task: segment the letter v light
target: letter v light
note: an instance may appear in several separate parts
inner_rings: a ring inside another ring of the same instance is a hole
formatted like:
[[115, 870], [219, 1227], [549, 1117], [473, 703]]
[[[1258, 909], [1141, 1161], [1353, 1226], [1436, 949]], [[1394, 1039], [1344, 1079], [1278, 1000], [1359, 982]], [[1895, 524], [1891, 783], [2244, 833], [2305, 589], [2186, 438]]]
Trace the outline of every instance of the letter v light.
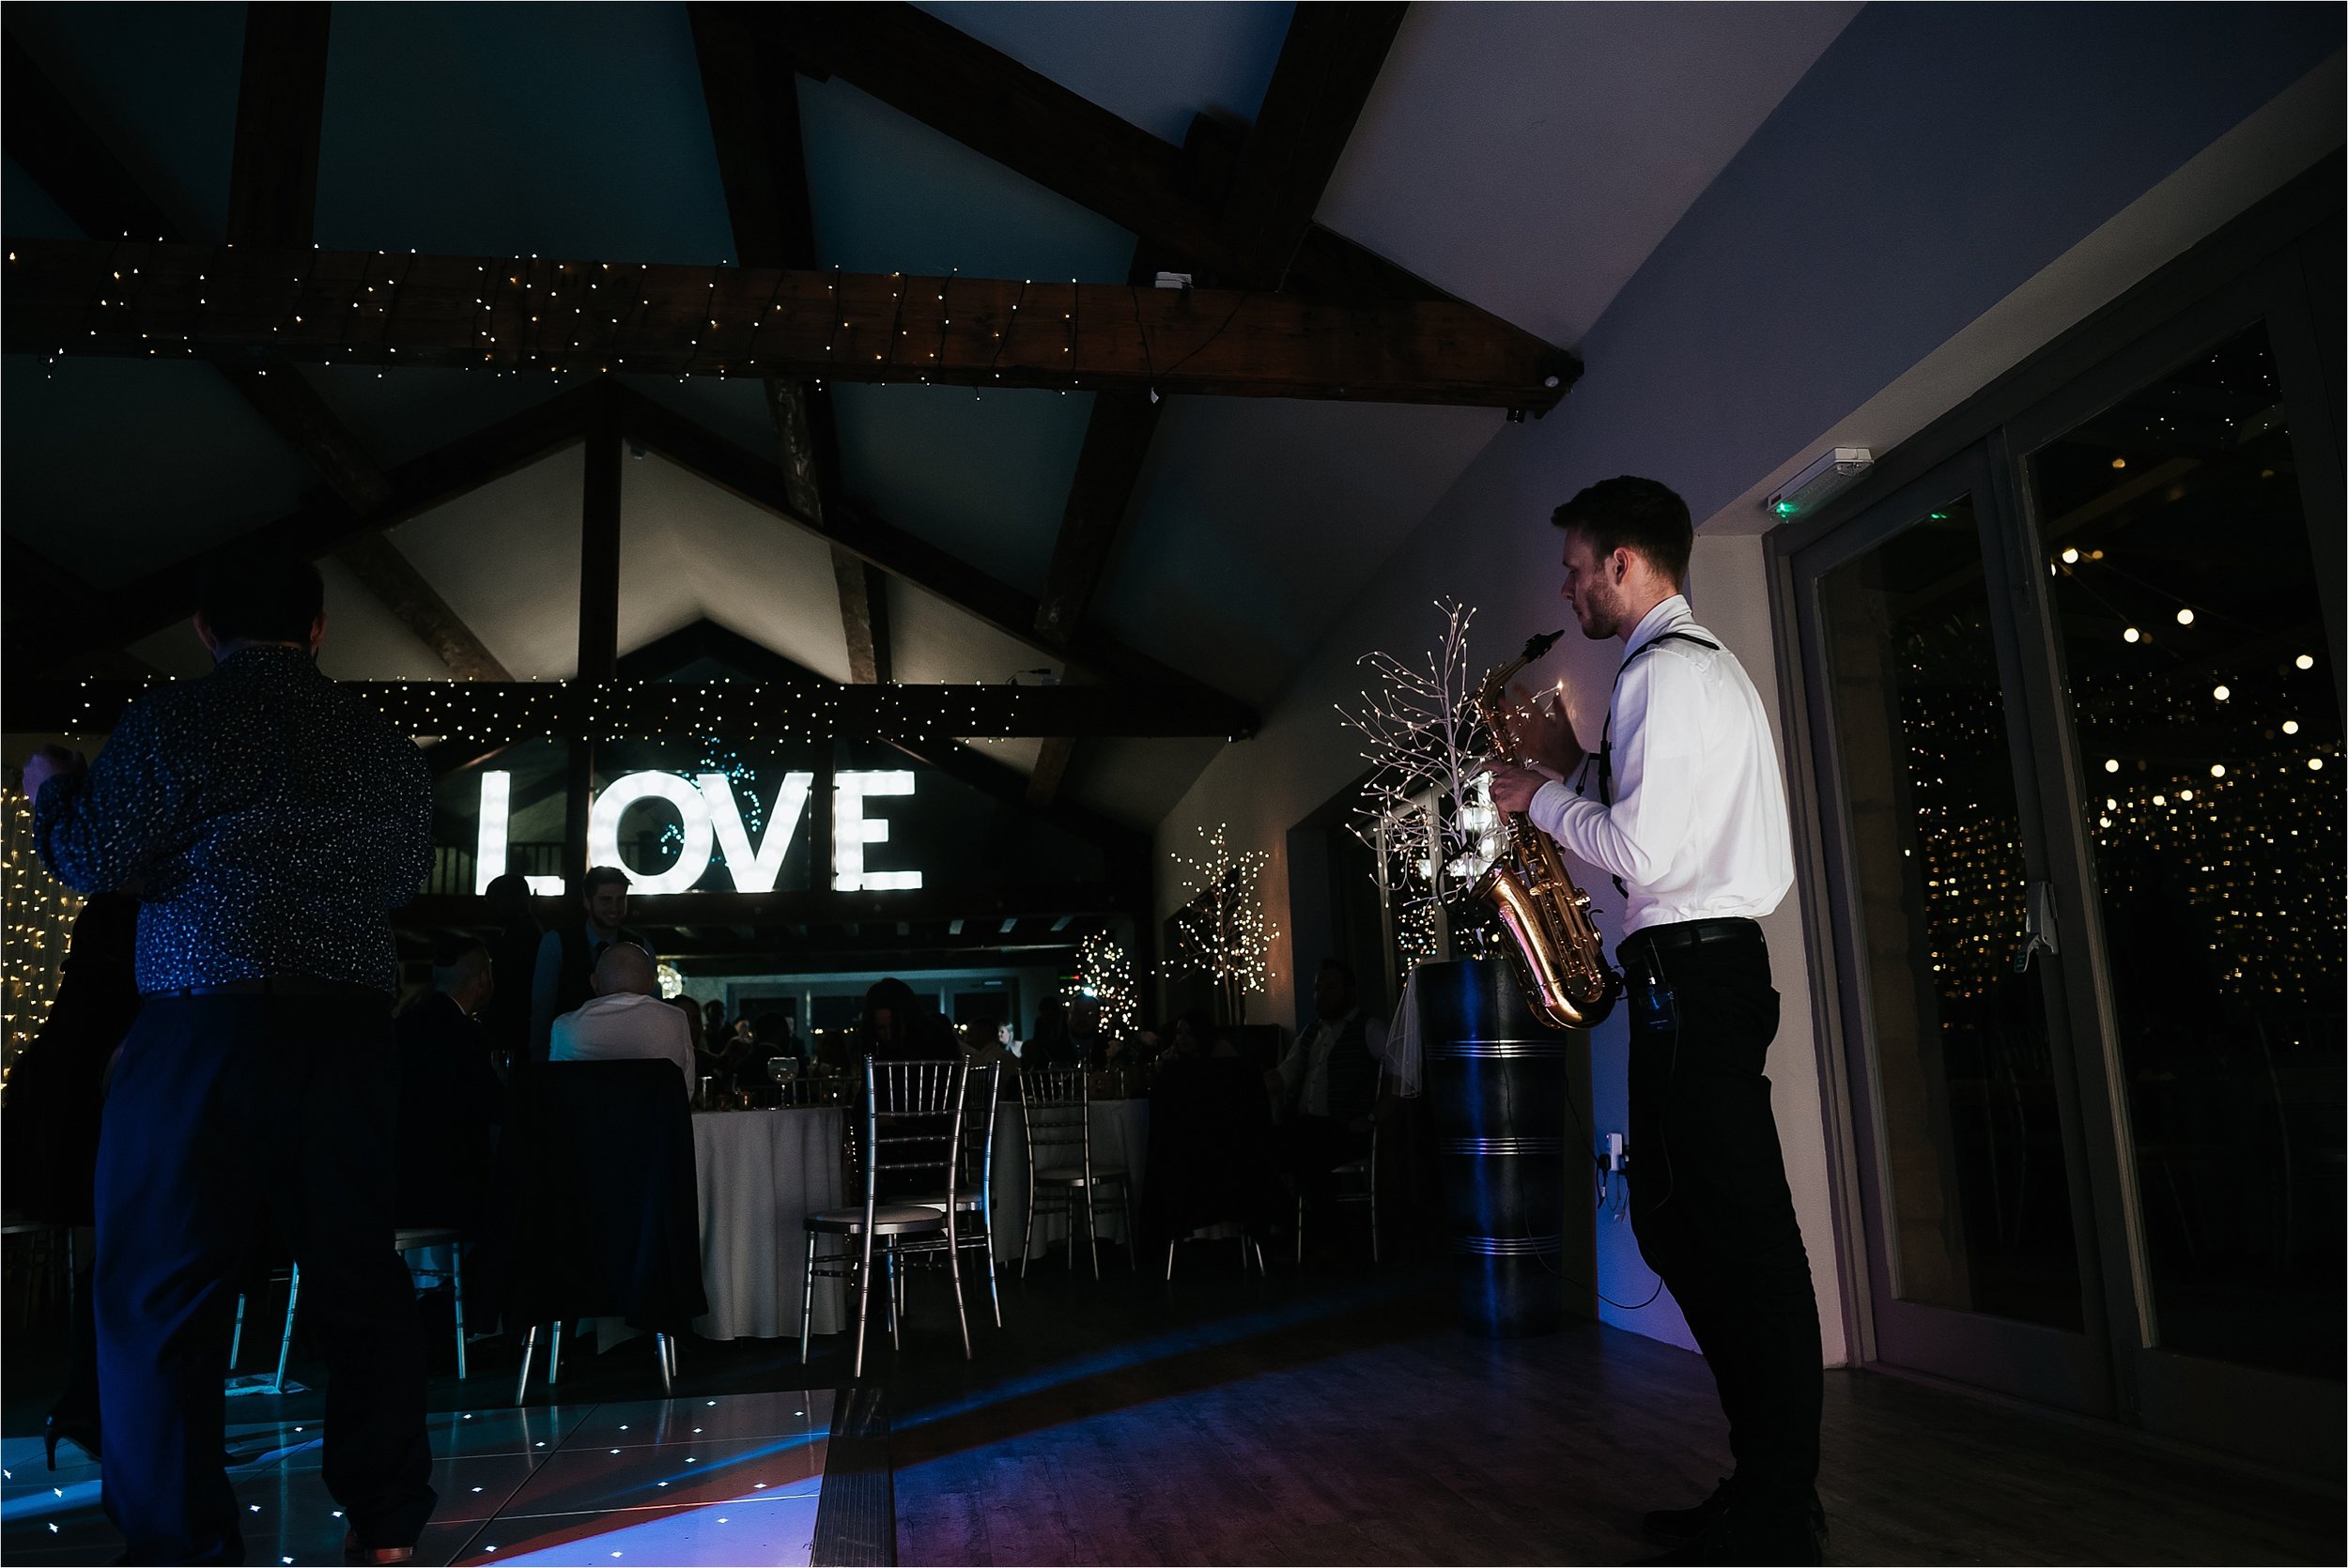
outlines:
[[784, 775], [761, 843], [752, 847], [727, 774], [702, 773], [696, 782], [709, 807], [717, 839], [737, 892], [765, 893], [773, 891], [791, 842], [807, 806], [813, 776], [811, 772], [792, 772]]

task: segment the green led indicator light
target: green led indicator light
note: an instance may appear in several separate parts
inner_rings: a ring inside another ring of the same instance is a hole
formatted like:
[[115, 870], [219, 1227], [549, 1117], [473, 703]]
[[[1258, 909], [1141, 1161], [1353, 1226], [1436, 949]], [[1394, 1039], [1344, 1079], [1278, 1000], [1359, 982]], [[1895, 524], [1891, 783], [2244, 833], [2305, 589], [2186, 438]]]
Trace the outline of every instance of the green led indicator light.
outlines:
[[1789, 500], [1781, 500], [1775, 504], [1773, 509], [1776, 515], [1782, 518], [1790, 517], [1795, 515], [1798, 509], [1796, 503]]

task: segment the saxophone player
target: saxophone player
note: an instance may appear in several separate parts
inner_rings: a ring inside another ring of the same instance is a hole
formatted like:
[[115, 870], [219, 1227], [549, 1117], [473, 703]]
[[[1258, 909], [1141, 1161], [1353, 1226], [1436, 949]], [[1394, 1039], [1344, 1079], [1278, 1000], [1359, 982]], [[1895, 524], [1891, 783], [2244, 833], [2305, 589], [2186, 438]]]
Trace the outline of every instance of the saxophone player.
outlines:
[[1599, 754], [1585, 755], [1558, 702], [1520, 710], [1511, 727], [1542, 771], [1496, 765], [1490, 787], [1497, 809], [1521, 812], [1585, 862], [1610, 874], [1628, 900], [1620, 949], [1630, 1020], [1630, 1210], [1642, 1255], [1673, 1292], [1714, 1374], [1729, 1430], [1735, 1470], [1702, 1505], [1646, 1514], [1647, 1531], [1676, 1545], [1658, 1561], [1818, 1562], [1825, 1525], [1815, 1493], [1822, 1395], [1822, 1343], [1811, 1273], [1788, 1189], [1763, 1066], [1780, 1014], [1758, 917], [1774, 911], [1792, 884], [1790, 832], [1784, 788], [1760, 698], [1733, 653], [1693, 621], [1683, 587], [1693, 539], [1687, 505], [1661, 483], [1626, 475], [1585, 487], [1552, 515], [1563, 537], [1563, 593], [1586, 637], [1625, 643]]

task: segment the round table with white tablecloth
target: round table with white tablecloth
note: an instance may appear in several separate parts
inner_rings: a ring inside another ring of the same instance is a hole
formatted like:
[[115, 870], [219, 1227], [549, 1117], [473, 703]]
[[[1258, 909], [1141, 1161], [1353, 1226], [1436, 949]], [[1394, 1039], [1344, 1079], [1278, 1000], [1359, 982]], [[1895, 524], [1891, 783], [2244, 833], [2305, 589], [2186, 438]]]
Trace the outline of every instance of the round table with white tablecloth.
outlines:
[[[1013, 1084], [1007, 1080], [997, 1112], [992, 1188], [996, 1256], [1009, 1264], [1017, 1261], [1027, 1221], [1027, 1161], [1021, 1109]], [[1121, 1166], [1130, 1177], [1129, 1200], [1134, 1216], [1139, 1217], [1148, 1150], [1149, 1105], [1147, 1099], [1094, 1099], [1089, 1105], [1091, 1157], [1094, 1167]], [[1125, 1211], [1113, 1187], [1105, 1190], [1095, 1223], [1100, 1239], [1129, 1243]], [[1029, 1255], [1042, 1256], [1047, 1245], [1068, 1238], [1071, 1220], [1065, 1215], [1044, 1215], [1038, 1220]], [[1073, 1149], [1061, 1157], [1074, 1163]]]
[[[693, 1115], [703, 1269], [710, 1311], [695, 1322], [696, 1331], [708, 1340], [797, 1337], [805, 1273], [805, 1214], [841, 1206], [842, 1107], [823, 1106], [775, 1110], [704, 1112]], [[813, 1296], [812, 1332], [836, 1333], [846, 1322], [842, 1281], [819, 1277]]]

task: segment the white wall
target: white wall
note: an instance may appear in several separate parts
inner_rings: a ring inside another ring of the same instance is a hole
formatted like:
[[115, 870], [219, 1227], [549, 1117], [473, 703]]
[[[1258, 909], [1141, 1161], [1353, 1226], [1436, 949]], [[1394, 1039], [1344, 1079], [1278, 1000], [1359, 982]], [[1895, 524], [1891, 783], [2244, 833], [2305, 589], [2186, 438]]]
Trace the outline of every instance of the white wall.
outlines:
[[[1481, 607], [1473, 641], [1478, 663], [1499, 663], [1527, 634], [1565, 624], [1549, 511], [1584, 484], [1619, 472], [1644, 472], [1676, 484], [1706, 525], [1690, 576], [1696, 614], [1738, 654], [1779, 719], [1762, 540], [1744, 530], [1757, 485], [1815, 453], [1821, 431], [1884, 450], [2339, 144], [2340, 14], [2329, 8], [1872, 7], [1862, 12], [1634, 277], [1583, 344], [1586, 378], [1548, 420], [1508, 429], [1453, 486], [1349, 607], [1250, 742], [1225, 748], [1159, 828], [1159, 849], [1188, 848], [1200, 825], [1227, 824], [1234, 848], [1267, 851], [1267, 914], [1287, 931], [1286, 830], [1357, 776], [1359, 751], [1331, 710], [1356, 698], [1358, 655], [1374, 647], [1417, 653], [1441, 625], [1430, 601], [1447, 593]], [[1784, 1012], [1770, 1063], [1780, 1132], [1818, 1289], [1830, 1364], [1850, 1360], [1800, 905], [1793, 899], [1765, 923]], [[1619, 645], [1562, 642], [1544, 670], [1575, 689], [1582, 737], [1595, 744]], [[1595, 1132], [1624, 1128], [1623, 1022], [1614, 1019], [1594, 1037]], [[1599, 1285], [1618, 1303], [1644, 1301], [1652, 1284], [1625, 1226], [1601, 1222]], [[1681, 1345], [1690, 1340], [1666, 1295], [1643, 1310], [1603, 1309], [1609, 1320]], [[1266, 1017], [1291, 1017], [1303, 956], [1275, 944]], [[1622, 903], [1602, 876], [1584, 876], [1611, 945]], [[1160, 876], [1161, 914], [1172, 913], [1180, 888]]]

